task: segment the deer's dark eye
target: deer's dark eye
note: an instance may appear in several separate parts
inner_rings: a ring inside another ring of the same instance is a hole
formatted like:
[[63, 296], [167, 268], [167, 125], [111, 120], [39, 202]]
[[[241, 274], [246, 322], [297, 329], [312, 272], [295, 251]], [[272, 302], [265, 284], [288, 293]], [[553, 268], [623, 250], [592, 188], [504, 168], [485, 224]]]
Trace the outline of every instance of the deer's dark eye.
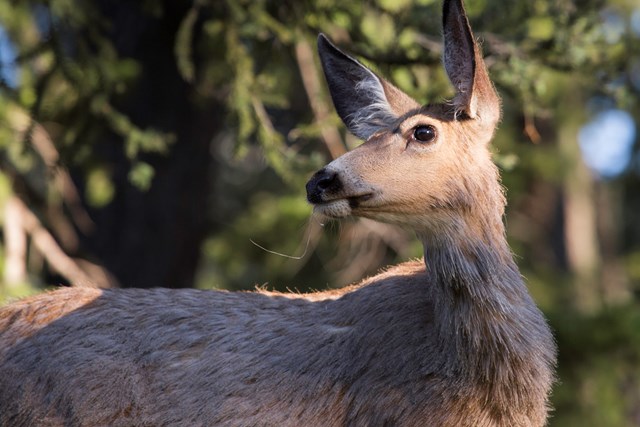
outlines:
[[430, 125], [420, 125], [415, 127], [412, 136], [415, 141], [422, 143], [428, 143], [433, 142], [436, 138], [436, 130], [434, 126]]

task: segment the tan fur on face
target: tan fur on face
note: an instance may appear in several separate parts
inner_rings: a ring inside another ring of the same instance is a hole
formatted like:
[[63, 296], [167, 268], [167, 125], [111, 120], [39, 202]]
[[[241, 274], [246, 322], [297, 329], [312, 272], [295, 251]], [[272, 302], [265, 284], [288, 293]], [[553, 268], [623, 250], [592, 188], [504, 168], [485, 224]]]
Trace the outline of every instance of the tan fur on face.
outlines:
[[[493, 132], [470, 120], [454, 120], [453, 113], [447, 114], [445, 105], [435, 105], [407, 113], [395, 126], [377, 133], [359, 147], [329, 164], [326, 169], [339, 175], [342, 186], [338, 193], [327, 196], [335, 200], [328, 206], [318, 206], [318, 211], [326, 215], [337, 217], [353, 215], [411, 226], [418, 230], [437, 228], [440, 220], [450, 222], [450, 214], [463, 214], [474, 206], [487, 206], [501, 213], [502, 193], [499, 185], [495, 179], [497, 174], [486, 146]], [[435, 141], [425, 144], [412, 139], [413, 130], [419, 125], [430, 125], [435, 127], [437, 136]], [[347, 208], [348, 200], [368, 195], [372, 196]], [[332, 209], [336, 204], [340, 201], [341, 210]]]

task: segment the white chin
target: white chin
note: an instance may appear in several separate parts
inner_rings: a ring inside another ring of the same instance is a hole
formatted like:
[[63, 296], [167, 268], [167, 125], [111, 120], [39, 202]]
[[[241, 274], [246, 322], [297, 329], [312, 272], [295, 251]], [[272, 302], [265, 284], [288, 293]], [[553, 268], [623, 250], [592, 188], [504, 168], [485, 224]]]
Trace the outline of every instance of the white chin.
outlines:
[[340, 199], [314, 206], [314, 212], [328, 217], [335, 218], [341, 218], [345, 217], [350, 216], [352, 211], [349, 202], [345, 199]]

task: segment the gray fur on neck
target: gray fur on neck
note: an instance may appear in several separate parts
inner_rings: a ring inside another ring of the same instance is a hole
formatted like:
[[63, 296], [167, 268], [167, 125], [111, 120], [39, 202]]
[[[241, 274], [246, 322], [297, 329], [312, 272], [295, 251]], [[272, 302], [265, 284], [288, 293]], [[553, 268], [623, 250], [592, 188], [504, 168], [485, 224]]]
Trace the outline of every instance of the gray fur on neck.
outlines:
[[439, 340], [444, 354], [456, 355], [455, 359], [449, 359], [443, 367], [451, 376], [461, 375], [471, 382], [490, 388], [496, 413], [510, 416], [525, 412], [535, 394], [539, 399], [546, 400], [548, 391], [554, 379], [553, 370], [556, 351], [554, 341], [543, 316], [530, 297], [504, 237], [503, 227], [498, 227], [499, 233], [491, 239], [459, 240], [454, 232], [441, 236], [422, 237], [424, 246], [426, 271], [430, 283], [431, 297], [434, 303], [434, 316], [438, 321]]

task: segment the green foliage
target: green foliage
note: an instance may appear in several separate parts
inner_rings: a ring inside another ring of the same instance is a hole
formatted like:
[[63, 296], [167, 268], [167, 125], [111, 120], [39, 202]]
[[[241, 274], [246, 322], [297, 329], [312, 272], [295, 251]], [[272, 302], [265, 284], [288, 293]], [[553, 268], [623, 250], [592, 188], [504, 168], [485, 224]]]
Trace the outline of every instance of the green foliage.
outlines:
[[[89, 167], [102, 167], [95, 158], [88, 162], [87, 155], [93, 142], [88, 128], [106, 126], [124, 138], [123, 151], [133, 160], [141, 153], [167, 153], [174, 137], [152, 129], [142, 129], [114, 107], [114, 99], [127, 91], [139, 76], [140, 68], [137, 62], [127, 58], [120, 58], [105, 31], [108, 27], [93, 3], [68, 0], [54, 0], [45, 5], [28, 2], [4, 3], [0, 8], [0, 24], [7, 32], [16, 50], [17, 59], [14, 65], [18, 73], [19, 85], [15, 89], [5, 86], [0, 92], [0, 104], [6, 106], [4, 112], [0, 112], [0, 122], [4, 123], [3, 132], [14, 128], [13, 135], [0, 135], [4, 149], [6, 166], [26, 174], [37, 163], [29, 146], [31, 133], [16, 134], [15, 128], [23, 125], [12, 119], [11, 112], [16, 110], [28, 114], [35, 123], [56, 124], [55, 129], [48, 130], [55, 133], [57, 147], [64, 162], [74, 164], [85, 164]], [[131, 177], [139, 177], [140, 173], [133, 171]]]
[[133, 160], [142, 152], [167, 154], [169, 146], [176, 139], [171, 135], [167, 135], [152, 129], [144, 130], [140, 129], [133, 124], [127, 116], [119, 112], [112, 107], [104, 97], [97, 96], [92, 99], [91, 110], [96, 116], [104, 118], [114, 132], [122, 136], [125, 140], [124, 148], [127, 157]]
[[145, 191], [151, 187], [153, 178], [155, 173], [153, 167], [147, 163], [140, 161], [136, 161], [133, 165], [129, 173], [129, 180], [139, 189]]
[[559, 362], [559, 372], [561, 380], [554, 392], [554, 402], [556, 409], [553, 425], [574, 426], [627, 426], [634, 425], [633, 419], [637, 416], [637, 401], [640, 387], [640, 307], [636, 302], [632, 304], [606, 309], [595, 315], [586, 316], [578, 312], [572, 311], [559, 312], [551, 319], [555, 327], [556, 336], [561, 350]]
[[114, 197], [115, 189], [111, 181], [108, 170], [104, 168], [92, 168], [86, 178], [86, 191], [85, 198], [89, 204], [91, 206], [99, 208], [108, 205]]

